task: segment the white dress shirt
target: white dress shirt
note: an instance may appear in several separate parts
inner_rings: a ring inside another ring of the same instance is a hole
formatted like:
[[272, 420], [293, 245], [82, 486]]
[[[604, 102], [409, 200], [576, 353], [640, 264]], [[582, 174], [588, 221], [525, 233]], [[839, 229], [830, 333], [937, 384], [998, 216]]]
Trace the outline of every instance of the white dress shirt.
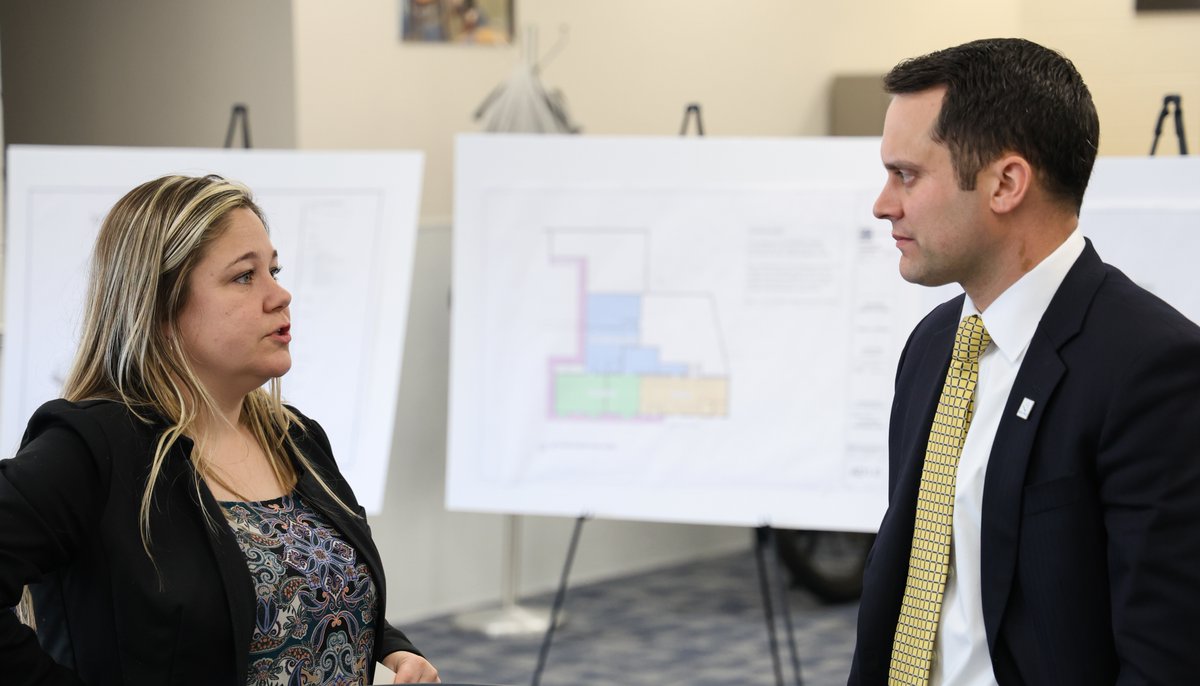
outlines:
[[1086, 245], [1078, 227], [1056, 250], [1006, 290], [981, 314], [969, 297], [964, 302], [961, 318], [980, 313], [992, 341], [980, 359], [974, 413], [958, 464], [955, 492], [950, 568], [936, 640], [931, 685], [936, 686], [992, 686], [996, 685], [986, 638], [981, 597], [981, 522], [985, 476], [990, 453], [1006, 402], [1032, 337], [1054, 294]]

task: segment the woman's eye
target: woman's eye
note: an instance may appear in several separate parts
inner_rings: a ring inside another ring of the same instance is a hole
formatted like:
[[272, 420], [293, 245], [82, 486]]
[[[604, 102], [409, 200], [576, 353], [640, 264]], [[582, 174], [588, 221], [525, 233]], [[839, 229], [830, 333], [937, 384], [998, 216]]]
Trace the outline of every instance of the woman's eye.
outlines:
[[270, 268], [270, 274], [274, 279], [278, 280], [280, 272], [284, 269], [280, 266], [275, 266]]
[[235, 283], [247, 284], [251, 283], [253, 276], [253, 270], [239, 274], [235, 279]]

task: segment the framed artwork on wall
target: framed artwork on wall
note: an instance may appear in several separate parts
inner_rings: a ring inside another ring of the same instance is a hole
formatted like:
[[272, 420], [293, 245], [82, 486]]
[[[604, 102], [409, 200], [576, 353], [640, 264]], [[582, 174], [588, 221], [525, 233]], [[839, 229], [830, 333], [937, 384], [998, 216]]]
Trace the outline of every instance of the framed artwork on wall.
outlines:
[[1136, 11], [1175, 10], [1200, 10], [1200, 0], [1136, 0]]
[[486, 45], [507, 45], [512, 43], [514, 20], [514, 0], [399, 0], [401, 8], [401, 37], [404, 42], [444, 43]]

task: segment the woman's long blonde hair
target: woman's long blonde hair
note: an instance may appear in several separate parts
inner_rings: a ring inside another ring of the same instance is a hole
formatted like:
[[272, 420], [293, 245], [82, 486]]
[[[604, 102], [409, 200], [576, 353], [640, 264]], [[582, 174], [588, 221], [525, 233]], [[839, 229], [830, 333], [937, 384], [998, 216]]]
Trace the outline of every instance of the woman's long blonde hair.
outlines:
[[[209, 246], [228, 228], [230, 211], [248, 209], [265, 221], [248, 188], [218, 176], [164, 176], [134, 188], [116, 203], [101, 225], [92, 260], [82, 336], [61, 396], [73, 402], [103, 399], [122, 403], [146, 423], [166, 422], [166, 428], [157, 438], [138, 516], [143, 547], [151, 559], [150, 510], [156, 484], [173, 446], [183, 437], [201, 438], [190, 453], [198, 502], [204, 479], [214, 480], [233, 492], [217, 475], [205, 455], [203, 437], [197, 437], [200, 416], [220, 416], [215, 403], [188, 362], [176, 321], [187, 300], [188, 280]], [[303, 469], [314, 476], [324, 491], [351, 515], [357, 516], [334, 492], [295, 444], [289, 428], [305, 429], [295, 414], [282, 404], [279, 379], [271, 379], [267, 390], [255, 389], [242, 404], [241, 419], [270, 461], [279, 484], [290, 492]], [[28, 625], [35, 625], [28, 588], [17, 611]], [[210, 525], [217, 524], [205, 513]]]
[[[175, 323], [187, 299], [189, 278], [210, 244], [225, 232], [233, 209], [247, 209], [264, 219], [248, 188], [217, 176], [167, 176], [139, 185], [120, 199], [105, 218], [95, 245], [80, 343], [62, 394], [69, 401], [104, 399], [121, 402], [145, 422], [165, 421], [167, 427], [158, 436], [139, 510], [140, 533], [145, 552], [151, 557], [150, 513], [154, 488], [172, 448], [182, 436], [197, 437], [198, 420], [205, 416], [220, 417], [214, 401], [190, 366]], [[241, 419], [268, 457], [279, 484], [290, 491], [298, 481], [298, 468], [311, 473], [326, 493], [349, 513], [354, 514], [297, 448], [288, 429], [302, 426], [297, 416], [281, 403], [279, 379], [271, 379], [267, 390], [256, 388], [244, 400]], [[190, 452], [198, 503], [203, 479], [211, 479], [233, 492], [215, 473], [200, 441]]]

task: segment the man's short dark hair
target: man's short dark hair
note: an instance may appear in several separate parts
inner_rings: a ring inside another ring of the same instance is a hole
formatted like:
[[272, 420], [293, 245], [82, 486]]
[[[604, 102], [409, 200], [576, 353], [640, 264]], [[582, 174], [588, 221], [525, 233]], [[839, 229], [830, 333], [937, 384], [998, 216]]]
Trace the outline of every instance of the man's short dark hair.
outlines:
[[942, 106], [931, 136], [948, 147], [962, 190], [974, 189], [978, 171], [1007, 152], [1019, 153], [1031, 164], [1048, 193], [1080, 208], [1096, 155], [1099, 139], [1099, 123], [1091, 95], [1074, 65], [1059, 53], [1024, 39], [989, 39], [976, 41], [900, 62], [884, 78], [885, 91], [892, 94], [914, 93], [941, 86], [947, 87]]

